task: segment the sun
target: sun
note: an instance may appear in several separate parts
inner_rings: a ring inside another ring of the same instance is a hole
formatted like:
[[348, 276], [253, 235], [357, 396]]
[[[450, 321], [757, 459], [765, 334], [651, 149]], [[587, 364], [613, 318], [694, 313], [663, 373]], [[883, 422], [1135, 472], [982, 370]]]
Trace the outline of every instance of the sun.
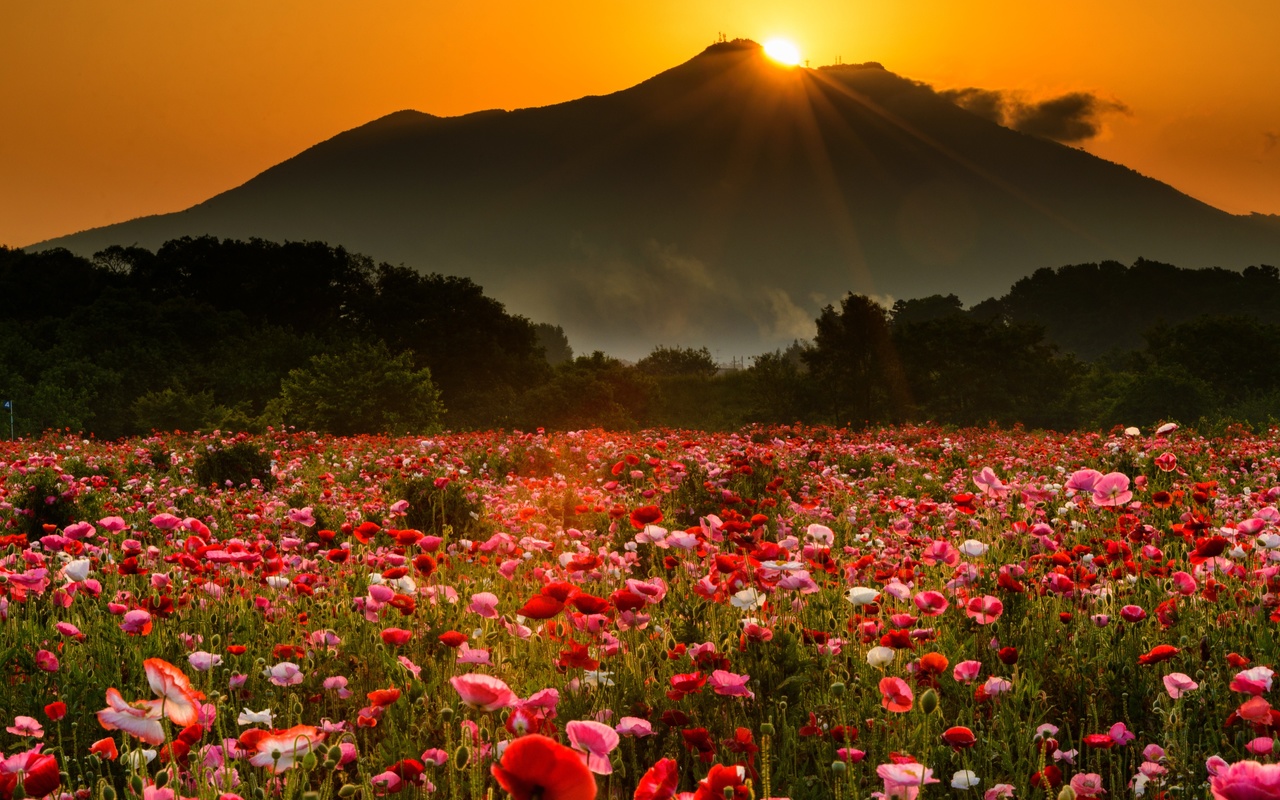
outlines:
[[765, 54], [770, 58], [784, 65], [793, 66], [799, 64], [801, 60], [800, 51], [794, 43], [786, 39], [774, 38], [765, 42], [764, 47]]

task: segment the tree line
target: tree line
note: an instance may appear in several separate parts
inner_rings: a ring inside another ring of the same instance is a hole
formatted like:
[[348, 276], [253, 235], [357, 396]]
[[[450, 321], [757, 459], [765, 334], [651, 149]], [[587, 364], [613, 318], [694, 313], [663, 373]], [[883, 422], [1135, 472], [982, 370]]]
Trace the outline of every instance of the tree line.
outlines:
[[898, 301], [890, 309], [855, 293], [820, 311], [812, 339], [754, 358], [745, 369], [721, 369], [706, 348], [660, 346], [633, 365], [599, 352], [575, 356], [562, 328], [512, 314], [469, 279], [416, 272], [317, 242], [284, 244], [199, 237], [169, 241], [156, 251], [114, 246], [87, 260], [64, 250], [36, 252], [0, 248], [0, 395], [14, 403], [17, 434], [32, 435], [52, 427], [112, 438], [161, 430], [258, 430], [283, 425], [338, 434], [488, 428], [679, 427], [727, 430], [751, 423], [819, 422], [860, 425], [922, 420], [958, 425], [1016, 425], [1062, 429], [1228, 418], [1263, 424], [1280, 416], [1280, 273], [1272, 266], [1244, 270], [1187, 270], [1153, 262], [1087, 264], [1039, 271], [1014, 285], [1008, 295], [966, 308], [953, 294]]

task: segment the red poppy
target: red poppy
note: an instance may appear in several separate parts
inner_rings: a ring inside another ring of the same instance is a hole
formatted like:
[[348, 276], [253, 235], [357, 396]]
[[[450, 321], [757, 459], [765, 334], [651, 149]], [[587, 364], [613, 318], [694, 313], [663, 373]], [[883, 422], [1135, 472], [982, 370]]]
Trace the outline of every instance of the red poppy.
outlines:
[[96, 741], [89, 747], [89, 752], [98, 755], [100, 759], [111, 761], [115, 760], [119, 754], [114, 738], [108, 737]]
[[595, 800], [597, 789], [595, 778], [576, 751], [540, 734], [531, 734], [517, 739], [507, 746], [500, 763], [491, 767], [492, 774], [514, 800]]
[[407, 782], [415, 782], [417, 778], [423, 775], [425, 771], [425, 766], [420, 760], [409, 758], [400, 761], [387, 768], [387, 771], [391, 772]]
[[1090, 748], [1103, 749], [1110, 749], [1116, 744], [1113, 738], [1107, 734], [1088, 734], [1083, 737], [1083, 743]]
[[1176, 656], [1180, 653], [1180, 649], [1171, 645], [1165, 644], [1157, 646], [1147, 653], [1138, 658], [1139, 665], [1150, 665], [1169, 660]]
[[746, 770], [741, 766], [726, 766], [717, 764], [712, 766], [706, 778], [699, 782], [697, 789], [693, 796], [695, 800], [721, 800], [725, 798], [732, 800], [750, 800], [750, 788], [745, 784]]
[[391, 627], [381, 630], [381, 639], [386, 645], [398, 647], [408, 643], [412, 637], [412, 632], [408, 630]]
[[12, 798], [17, 788], [18, 772], [22, 773], [22, 787], [27, 797], [36, 798], [45, 796], [57, 789], [61, 781], [60, 771], [55, 756], [31, 751], [26, 753], [16, 754], [0, 763], [0, 797]]
[[674, 796], [679, 780], [676, 761], [670, 758], [662, 758], [641, 777], [634, 794], [634, 800], [668, 800]]
[[47, 717], [52, 721], [58, 721], [65, 717], [67, 711], [67, 707], [65, 703], [61, 701], [56, 701], [44, 706], [44, 711]]
[[614, 592], [610, 598], [614, 607], [621, 611], [634, 611], [644, 607], [647, 603], [647, 599], [644, 596], [626, 589], [621, 589]]
[[591, 657], [588, 648], [585, 644], [572, 643], [569, 649], [560, 652], [560, 657], [556, 663], [563, 668], [580, 668], [588, 670], [596, 670], [599, 666], [599, 661]]
[[647, 525], [660, 523], [663, 519], [662, 511], [656, 506], [650, 505], [636, 508], [630, 513], [630, 521], [633, 526], [638, 529], [642, 529]]
[[1054, 789], [1058, 787], [1062, 784], [1062, 770], [1055, 765], [1046, 765], [1043, 770], [1035, 772], [1031, 777], [1031, 783], [1033, 787], [1040, 787], [1048, 789]]
[[584, 592], [580, 592], [572, 596], [569, 602], [578, 610], [586, 614], [602, 614], [609, 610], [611, 606], [609, 601]]
[[924, 654], [919, 660], [919, 666], [921, 675], [937, 675], [943, 673], [947, 668], [949, 664], [948, 660], [943, 654], [935, 652]]
[[375, 523], [367, 521], [357, 526], [352, 532], [355, 537], [361, 542], [367, 544], [373, 536], [381, 530], [381, 527]]
[[553, 618], [564, 609], [564, 602], [544, 594], [534, 596], [518, 610], [517, 614], [529, 619], [543, 620]]
[[553, 581], [545, 584], [540, 590], [540, 594], [550, 597], [561, 602], [566, 602], [580, 591], [573, 583], [566, 581]]
[[389, 706], [401, 697], [401, 693], [399, 689], [392, 688], [388, 689], [380, 689], [368, 693], [367, 697], [372, 704], [379, 706]]
[[226, 649], [229, 654], [234, 655], [241, 655], [245, 653], [247, 648], [243, 645], [228, 645]]
[[972, 747], [976, 742], [976, 738], [973, 733], [969, 728], [961, 726], [958, 726], [949, 728], [943, 732], [941, 737], [944, 742], [957, 750], [965, 748]]
[[998, 659], [1003, 663], [1007, 665], [1012, 665], [1017, 663], [1018, 659], [1018, 651], [1016, 647], [1007, 646], [1000, 649], [997, 654]]
[[715, 746], [706, 727], [681, 730], [681, 734], [687, 749], [691, 752], [698, 752], [700, 759], [705, 763], [711, 763], [715, 757]]
[[438, 640], [447, 646], [452, 648], [456, 648], [466, 641], [468, 637], [460, 632], [450, 630], [438, 636]]

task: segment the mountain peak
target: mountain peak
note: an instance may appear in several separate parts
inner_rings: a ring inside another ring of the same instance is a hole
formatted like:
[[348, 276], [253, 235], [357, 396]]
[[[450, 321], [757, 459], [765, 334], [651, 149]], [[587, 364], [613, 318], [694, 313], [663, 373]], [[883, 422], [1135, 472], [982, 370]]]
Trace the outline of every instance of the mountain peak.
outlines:
[[810, 334], [817, 311], [851, 291], [896, 299], [953, 293], [970, 302], [994, 295], [1040, 267], [1141, 257], [1192, 267], [1280, 263], [1280, 231], [1262, 221], [1232, 217], [1142, 175], [1077, 150], [1002, 127], [875, 63], [788, 69], [768, 59], [757, 42], [741, 39], [713, 44], [691, 59], [628, 89], [550, 106], [443, 118], [404, 110], [345, 132], [190, 210], [92, 230], [43, 244], [90, 254], [112, 244], [155, 246], [185, 235], [324, 241], [394, 263], [471, 278], [518, 313], [563, 326], [577, 346], [637, 357], [654, 345], [697, 341], [728, 355], [761, 352]]

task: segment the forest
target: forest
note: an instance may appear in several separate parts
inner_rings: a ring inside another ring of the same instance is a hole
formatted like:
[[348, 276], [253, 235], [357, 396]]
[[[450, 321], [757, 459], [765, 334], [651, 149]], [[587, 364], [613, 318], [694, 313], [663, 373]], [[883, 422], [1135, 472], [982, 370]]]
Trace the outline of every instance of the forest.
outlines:
[[706, 348], [662, 344], [633, 365], [599, 352], [575, 355], [561, 327], [513, 315], [472, 281], [382, 263], [325, 243], [242, 241], [203, 237], [169, 241], [156, 251], [114, 246], [87, 259], [61, 249], [37, 252], [0, 248], [0, 399], [11, 402], [16, 436], [56, 429], [111, 439], [156, 431], [256, 431], [285, 427], [336, 434], [423, 433], [440, 430], [678, 427], [727, 431], [752, 423], [804, 423], [864, 426], [917, 421], [959, 426], [999, 425], [1065, 430], [1148, 424], [1166, 420], [1267, 425], [1280, 417], [1280, 272], [1274, 267], [1194, 270], [1149, 261], [1071, 265], [1035, 271], [1004, 295], [967, 307], [954, 295], [898, 300], [888, 309], [856, 293], [820, 311], [812, 338], [757, 357], [742, 368], [724, 369]]

